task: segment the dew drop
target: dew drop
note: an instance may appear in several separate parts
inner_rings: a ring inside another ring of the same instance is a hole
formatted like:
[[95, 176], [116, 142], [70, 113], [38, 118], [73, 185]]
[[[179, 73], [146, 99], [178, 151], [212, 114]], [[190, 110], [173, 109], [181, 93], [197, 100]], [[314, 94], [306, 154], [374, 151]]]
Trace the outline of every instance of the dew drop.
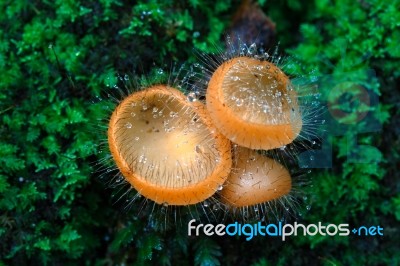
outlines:
[[255, 54], [257, 51], [257, 47], [255, 43], [252, 43], [248, 49], [247, 53], [251, 55]]
[[129, 122], [128, 121], [125, 125], [125, 127], [129, 129], [132, 128], [132, 124]]
[[187, 96], [187, 100], [190, 102], [193, 102], [197, 100], [196, 97], [196, 96], [194, 92], [190, 92]]
[[263, 113], [269, 113], [270, 109], [270, 106], [268, 105], [263, 105]]
[[236, 104], [238, 107], [243, 105], [243, 101], [244, 103], [243, 99], [237, 99], [236, 102]]

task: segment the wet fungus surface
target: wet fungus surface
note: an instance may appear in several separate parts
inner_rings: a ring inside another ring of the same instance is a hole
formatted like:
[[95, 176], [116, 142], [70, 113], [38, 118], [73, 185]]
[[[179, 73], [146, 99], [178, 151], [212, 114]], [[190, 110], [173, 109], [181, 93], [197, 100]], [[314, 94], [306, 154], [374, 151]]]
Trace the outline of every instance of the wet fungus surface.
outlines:
[[224, 183], [231, 169], [231, 149], [229, 140], [217, 132], [211, 122], [204, 105], [199, 102], [188, 101], [185, 95], [179, 91], [166, 85], [157, 85], [127, 96], [114, 111], [109, 122], [108, 139], [111, 153], [124, 178], [143, 196], [160, 204], [169, 205], [186, 205], [195, 204], [212, 196]]
[[302, 127], [302, 119], [296, 93], [288, 77], [273, 63], [243, 56], [230, 59], [219, 66], [210, 79], [206, 95], [207, 108], [214, 123], [220, 132], [233, 142], [248, 148], [269, 150], [280, 147], [290, 143], [299, 135]]
[[222, 202], [229, 207], [238, 208], [248, 206], [254, 206], [266, 202], [277, 199], [289, 193], [292, 187], [292, 180], [289, 171], [282, 165], [273, 159], [260, 154], [256, 151], [241, 147], [237, 147], [234, 152], [234, 156], [232, 170], [224, 187], [220, 194]]

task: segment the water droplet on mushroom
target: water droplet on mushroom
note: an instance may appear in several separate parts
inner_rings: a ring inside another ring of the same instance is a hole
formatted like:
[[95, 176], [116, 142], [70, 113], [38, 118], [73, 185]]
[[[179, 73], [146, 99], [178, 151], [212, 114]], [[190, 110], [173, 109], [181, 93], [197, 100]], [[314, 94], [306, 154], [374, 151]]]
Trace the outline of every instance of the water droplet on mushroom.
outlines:
[[243, 105], [244, 100], [242, 99], [237, 99], [236, 102], [236, 104], [238, 107]]
[[196, 97], [196, 96], [194, 92], [190, 92], [187, 96], [187, 100], [190, 102], [193, 102], [197, 100]]

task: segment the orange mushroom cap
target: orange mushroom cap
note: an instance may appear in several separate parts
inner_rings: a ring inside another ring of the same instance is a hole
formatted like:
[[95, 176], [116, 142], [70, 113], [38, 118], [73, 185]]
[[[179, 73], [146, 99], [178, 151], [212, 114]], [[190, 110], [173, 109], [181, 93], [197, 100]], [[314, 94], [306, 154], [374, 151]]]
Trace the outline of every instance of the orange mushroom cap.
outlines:
[[229, 206], [234, 207], [252, 206], [279, 198], [289, 193], [292, 187], [292, 183], [290, 174], [286, 168], [275, 160], [259, 154], [255, 150], [251, 150], [243, 147], [237, 147], [234, 154], [234, 159], [232, 171], [228, 177], [227, 181], [220, 193], [222, 201]]
[[124, 178], [142, 195], [160, 204], [179, 205], [185, 205], [198, 203], [212, 196], [225, 181], [230, 171], [231, 165], [231, 157], [230, 142], [215, 129], [205, 109], [204, 105], [199, 102], [191, 102], [179, 91], [165, 85], [157, 85], [127, 96], [116, 108], [110, 119], [108, 131], [108, 140], [111, 153]]
[[213, 74], [209, 82], [206, 95], [207, 108], [214, 123], [220, 132], [233, 142], [248, 148], [269, 150], [283, 146], [292, 142], [299, 134], [302, 127], [302, 119], [297, 99], [297, 95], [293, 88], [289, 79], [280, 69], [270, 62], [247, 57], [237, 57], [223, 63]]

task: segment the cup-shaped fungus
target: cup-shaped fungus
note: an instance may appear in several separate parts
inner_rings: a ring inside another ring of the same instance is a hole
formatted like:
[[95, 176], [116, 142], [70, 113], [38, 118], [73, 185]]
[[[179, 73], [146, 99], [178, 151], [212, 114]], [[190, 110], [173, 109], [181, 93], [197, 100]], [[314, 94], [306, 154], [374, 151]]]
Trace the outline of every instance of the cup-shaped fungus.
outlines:
[[198, 203], [212, 196], [225, 181], [230, 171], [231, 165], [231, 157], [230, 142], [215, 129], [202, 103], [188, 101], [185, 95], [173, 88], [163, 85], [157, 85], [127, 96], [116, 108], [110, 119], [108, 131], [108, 140], [111, 153], [119, 169], [124, 177], [141, 195], [160, 204], [177, 205], [186, 205]]
[[213, 121], [220, 132], [233, 142], [248, 148], [269, 150], [283, 146], [292, 142], [299, 134], [302, 127], [302, 119], [296, 93], [288, 77], [273, 63], [248, 57], [237, 57], [222, 63], [213, 74], [209, 82], [206, 95], [207, 108]]
[[281, 197], [289, 193], [292, 187], [292, 182], [290, 174], [286, 168], [275, 160], [260, 154], [256, 151], [241, 147], [237, 147], [234, 152], [232, 170], [223, 189], [220, 193], [221, 199], [228, 207], [238, 208], [248, 206], [255, 206]]

